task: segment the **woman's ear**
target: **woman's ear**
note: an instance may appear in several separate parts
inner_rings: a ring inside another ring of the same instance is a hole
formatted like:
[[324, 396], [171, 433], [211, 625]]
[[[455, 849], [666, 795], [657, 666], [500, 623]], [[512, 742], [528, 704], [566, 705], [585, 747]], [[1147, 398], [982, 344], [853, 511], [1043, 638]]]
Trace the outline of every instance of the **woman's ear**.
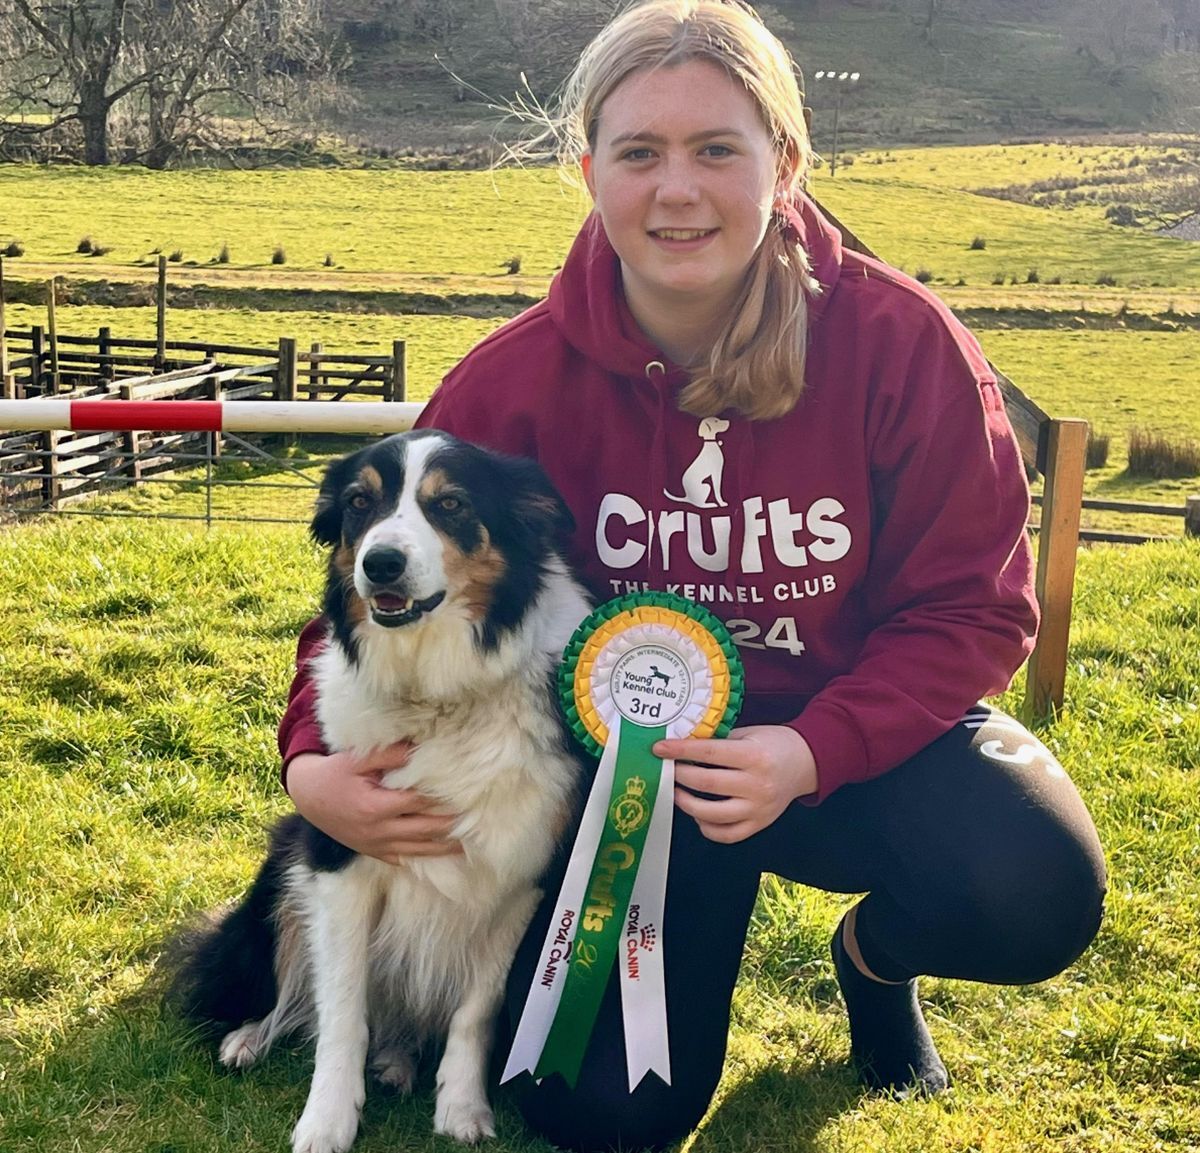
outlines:
[[581, 172], [588, 191], [593, 201], [595, 201], [595, 191], [592, 155], [589, 149], [583, 153], [580, 160]]
[[795, 147], [789, 143], [785, 146], [783, 155], [780, 160], [776, 197], [777, 201], [789, 202], [800, 183], [800, 175], [801, 159]]

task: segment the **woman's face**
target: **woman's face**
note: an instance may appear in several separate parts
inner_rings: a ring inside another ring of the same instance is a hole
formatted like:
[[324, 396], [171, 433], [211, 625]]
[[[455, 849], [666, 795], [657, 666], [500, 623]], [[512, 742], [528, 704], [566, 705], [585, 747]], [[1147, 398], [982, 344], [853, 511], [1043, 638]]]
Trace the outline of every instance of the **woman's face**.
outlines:
[[718, 65], [702, 59], [633, 74], [611, 93], [600, 109], [594, 147], [583, 157], [583, 175], [608, 236], [621, 261], [625, 288], [631, 308], [696, 307], [715, 310], [732, 303], [767, 228], [778, 182], [777, 162], [770, 137], [751, 96]]

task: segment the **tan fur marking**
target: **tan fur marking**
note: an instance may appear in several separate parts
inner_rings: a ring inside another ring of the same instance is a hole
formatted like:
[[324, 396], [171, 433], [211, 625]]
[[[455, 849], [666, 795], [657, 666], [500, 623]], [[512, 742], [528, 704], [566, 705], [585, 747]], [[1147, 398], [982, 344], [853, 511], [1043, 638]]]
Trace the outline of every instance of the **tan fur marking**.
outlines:
[[505, 558], [492, 544], [484, 528], [484, 543], [470, 555], [463, 555], [451, 542], [447, 542], [445, 565], [451, 588], [457, 589], [457, 596], [465, 602], [475, 619], [482, 619], [491, 609], [495, 596], [496, 587], [507, 568]]
[[451, 482], [445, 471], [439, 468], [431, 468], [422, 479], [418, 488], [418, 497], [423, 500], [435, 498], [442, 490], [451, 486]]
[[347, 616], [351, 626], [356, 626], [366, 619], [367, 605], [358, 594], [354, 586], [354, 572], [357, 550], [343, 542], [333, 553], [333, 568], [349, 593], [347, 608]]
[[372, 491], [376, 497], [382, 496], [384, 487], [382, 477], [372, 465], [366, 465], [361, 469], [358, 480], [361, 484]]
[[287, 902], [280, 904], [276, 923], [277, 933], [274, 962], [277, 985], [281, 987], [288, 982], [302, 976], [296, 971], [306, 963], [305, 944], [302, 921], [297, 913]]
[[[444, 544], [443, 562], [447, 578], [449, 598], [465, 605], [473, 619], [479, 620], [486, 616], [494, 601], [496, 585], [507, 568], [504, 556], [492, 545], [486, 527], [479, 525], [483, 543], [471, 553], [464, 553], [455, 541], [439, 531]], [[423, 477], [419, 487], [419, 496], [422, 501], [436, 500], [447, 489], [452, 495], [457, 490], [448, 475], [441, 469], [433, 468]]]

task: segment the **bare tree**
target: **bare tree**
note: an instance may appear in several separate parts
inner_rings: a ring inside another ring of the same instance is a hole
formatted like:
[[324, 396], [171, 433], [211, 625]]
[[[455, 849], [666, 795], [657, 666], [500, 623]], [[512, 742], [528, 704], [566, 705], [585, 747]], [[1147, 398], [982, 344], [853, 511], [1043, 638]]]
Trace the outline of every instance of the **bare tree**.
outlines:
[[0, 97], [43, 116], [33, 123], [0, 123], [0, 138], [51, 133], [78, 122], [83, 138], [82, 157], [87, 164], [106, 164], [110, 157], [110, 115], [121, 100], [130, 130], [122, 143], [122, 155], [161, 169], [188, 148], [218, 150], [244, 132], [246, 119], [254, 122], [259, 133], [281, 133], [318, 100], [333, 93], [346, 57], [327, 47], [321, 32], [320, 0], [0, 0]]
[[188, 149], [223, 152], [245, 134], [249, 119], [257, 136], [293, 138], [305, 120], [319, 114], [322, 104], [338, 98], [338, 77], [348, 63], [348, 53], [331, 46], [322, 31], [322, 13], [318, 0], [285, 0], [278, 4], [257, 0], [139, 0], [146, 15], [130, 53], [148, 79], [132, 96], [140, 110], [136, 156], [152, 168], [162, 168]]
[[1200, 0], [1167, 0], [1165, 7], [1170, 20], [1168, 46], [1176, 50], [1200, 51]]
[[924, 11], [924, 23], [922, 29], [922, 36], [926, 43], [932, 44], [934, 40], [934, 31], [935, 21], [943, 5], [943, 0], [922, 0]]
[[5, 126], [7, 134], [33, 135], [52, 132], [68, 124], [77, 125], [82, 134], [84, 161], [98, 166], [108, 162], [108, 119], [114, 104], [146, 79], [143, 75], [129, 73], [125, 66], [129, 0], [0, 0], [0, 92], [20, 108], [49, 116], [38, 123]]
[[1095, 68], [1107, 68], [1112, 83], [1119, 83], [1125, 70], [1137, 61], [1160, 51], [1163, 45], [1163, 31], [1169, 21], [1162, 0], [1086, 0], [1077, 10], [1084, 35], [1083, 50]]
[[578, 59], [581, 50], [595, 34], [625, 6], [624, 0], [493, 0], [498, 31], [508, 42], [514, 66], [524, 73], [539, 96], [555, 89]]

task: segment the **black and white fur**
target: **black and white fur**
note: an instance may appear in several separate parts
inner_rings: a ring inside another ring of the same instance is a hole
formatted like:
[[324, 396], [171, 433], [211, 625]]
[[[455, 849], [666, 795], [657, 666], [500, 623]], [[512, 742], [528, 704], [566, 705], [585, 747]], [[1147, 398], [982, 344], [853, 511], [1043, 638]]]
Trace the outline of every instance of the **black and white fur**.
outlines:
[[228, 1066], [250, 1067], [283, 1035], [302, 1028], [316, 1035], [315, 1068], [308, 1101], [291, 1137], [294, 1153], [333, 1153], [350, 1147], [358, 1128], [368, 1056], [379, 1080], [407, 1091], [421, 1046], [445, 1039], [437, 1076], [435, 1131], [470, 1143], [494, 1132], [485, 1081], [489, 1042], [511, 961], [540, 895], [537, 882], [570, 818], [580, 776], [553, 699], [553, 673], [567, 639], [590, 606], [560, 557], [571, 515], [536, 464], [484, 452], [439, 432], [423, 431], [388, 438], [331, 465], [324, 480], [312, 526], [314, 538], [331, 547], [325, 603], [330, 643], [314, 658], [319, 720], [330, 749], [366, 751], [406, 738], [416, 746], [407, 765], [383, 782], [419, 790], [460, 816], [454, 830], [462, 855], [407, 858], [393, 865], [355, 854], [294, 815], [277, 827], [267, 859], [245, 900], [193, 952], [183, 981], [193, 1016], [234, 1026], [220, 1044], [220, 1058]]

